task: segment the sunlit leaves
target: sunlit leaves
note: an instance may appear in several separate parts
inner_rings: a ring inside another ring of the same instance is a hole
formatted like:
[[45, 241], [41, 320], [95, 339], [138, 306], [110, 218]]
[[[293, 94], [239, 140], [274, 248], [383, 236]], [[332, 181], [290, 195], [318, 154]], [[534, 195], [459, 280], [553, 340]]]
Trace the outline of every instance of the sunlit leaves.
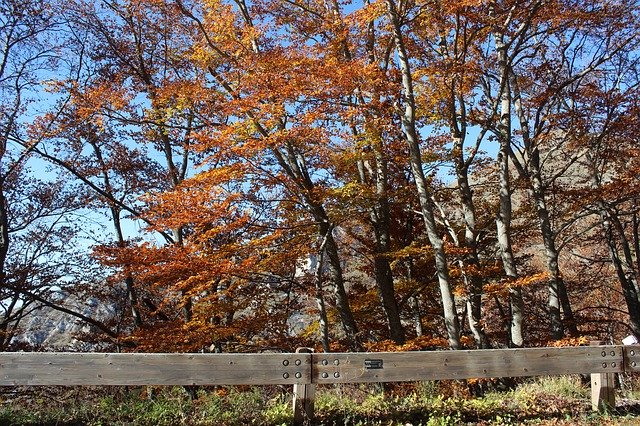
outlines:
[[[427, 242], [422, 204], [430, 203], [435, 213], [432, 234], [444, 241], [445, 272], [449, 274], [459, 317], [471, 297], [484, 303], [479, 323], [496, 343], [504, 344], [505, 304], [511, 289], [520, 288], [528, 299], [531, 317], [546, 317], [541, 298], [548, 280], [536, 219], [546, 208], [555, 240], [567, 254], [560, 261], [564, 267], [599, 244], [593, 221], [602, 210], [620, 219], [615, 249], [636, 226], [638, 155], [633, 130], [637, 125], [637, 61], [633, 4], [625, 2], [519, 1], [397, 2], [400, 31], [412, 73], [408, 77], [400, 68], [388, 1], [353, 2], [182, 0], [127, 0], [95, 2], [77, 0], [63, 8], [69, 30], [69, 72], [49, 80], [61, 109], [41, 116], [24, 134], [47, 145], [28, 148], [81, 185], [68, 204], [108, 216], [115, 232], [96, 237], [95, 257], [114, 275], [109, 282], [115, 289], [125, 281], [140, 297], [137, 306], [144, 321], [134, 330], [124, 327], [141, 350], [249, 349], [264, 346], [316, 345], [320, 336], [318, 298], [325, 302], [333, 348], [359, 347], [374, 350], [420, 350], [444, 345], [441, 299], [436, 282], [436, 249]], [[513, 178], [506, 189], [514, 204], [511, 234], [520, 278], [506, 278], [496, 243], [495, 218], [499, 206], [494, 143], [508, 132], [512, 150]], [[407, 92], [402, 80], [412, 79], [418, 155], [430, 192], [420, 200], [407, 143]], [[15, 220], [29, 221], [37, 211], [55, 205], [55, 189], [14, 204]], [[389, 343], [389, 305], [398, 305], [396, 343]], [[508, 48], [506, 64], [497, 64], [496, 40], [502, 36]], [[296, 311], [305, 319], [298, 334], [287, 326]], [[352, 313], [359, 333], [340, 327]], [[578, 289], [579, 279], [571, 271], [564, 278]], [[498, 106], [507, 90], [510, 111]], [[464, 329], [461, 341], [469, 344], [471, 331]], [[315, 268], [313, 261], [322, 254], [325, 264]], [[25, 197], [32, 181], [23, 184]]]

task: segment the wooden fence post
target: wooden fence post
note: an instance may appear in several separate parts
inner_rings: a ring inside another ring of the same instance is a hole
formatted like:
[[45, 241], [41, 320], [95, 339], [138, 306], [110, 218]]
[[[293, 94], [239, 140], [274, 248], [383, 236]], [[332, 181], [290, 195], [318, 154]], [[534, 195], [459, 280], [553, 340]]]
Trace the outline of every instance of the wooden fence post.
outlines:
[[[604, 411], [615, 408], [615, 373], [591, 373], [591, 392], [592, 410], [597, 411]], [[604, 345], [606, 342], [598, 341], [592, 341], [589, 346], [597, 346]]]
[[[315, 384], [311, 383], [313, 376], [311, 373], [310, 378], [310, 383], [294, 384], [293, 391], [293, 405], [294, 425], [309, 425], [313, 424], [314, 414]], [[308, 348], [298, 348], [295, 353], [312, 353], [314, 349]], [[308, 368], [313, 369], [313, 363]]]

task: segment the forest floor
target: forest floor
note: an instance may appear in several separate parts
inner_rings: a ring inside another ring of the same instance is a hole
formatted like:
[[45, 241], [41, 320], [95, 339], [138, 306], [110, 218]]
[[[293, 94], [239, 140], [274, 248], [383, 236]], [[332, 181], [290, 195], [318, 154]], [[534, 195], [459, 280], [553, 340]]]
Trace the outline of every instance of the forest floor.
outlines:
[[[345, 385], [319, 388], [316, 395], [315, 409], [317, 425], [497, 425], [516, 424], [539, 425], [640, 425], [640, 387], [635, 387], [634, 382], [640, 383], [638, 378], [624, 377], [620, 382], [615, 409], [602, 413], [591, 412], [589, 383], [580, 375], [523, 380], [516, 383], [459, 381], [410, 383], [387, 385]], [[183, 387], [25, 387], [0, 389], [0, 425], [292, 425], [291, 389], [284, 386], [262, 387], [216, 387], [192, 389], [192, 395]]]

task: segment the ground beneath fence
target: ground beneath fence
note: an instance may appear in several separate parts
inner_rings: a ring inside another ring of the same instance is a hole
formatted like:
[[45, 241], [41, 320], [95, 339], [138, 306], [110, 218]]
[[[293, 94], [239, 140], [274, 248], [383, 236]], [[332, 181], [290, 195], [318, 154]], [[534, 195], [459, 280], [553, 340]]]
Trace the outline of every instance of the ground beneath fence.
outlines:
[[[618, 390], [616, 409], [606, 413], [592, 413], [590, 405], [590, 389], [579, 376], [560, 377], [523, 380], [508, 388], [486, 386], [482, 395], [472, 395], [470, 389], [478, 389], [478, 384], [460, 381], [412, 383], [393, 385], [350, 385], [318, 387], [315, 405], [316, 425], [493, 425], [516, 424], [549, 425], [640, 425], [640, 392], [632, 388]], [[245, 387], [200, 387], [196, 388], [172, 387], [21, 387], [0, 389], [0, 425], [241, 425], [292, 425], [291, 390], [288, 386]]]

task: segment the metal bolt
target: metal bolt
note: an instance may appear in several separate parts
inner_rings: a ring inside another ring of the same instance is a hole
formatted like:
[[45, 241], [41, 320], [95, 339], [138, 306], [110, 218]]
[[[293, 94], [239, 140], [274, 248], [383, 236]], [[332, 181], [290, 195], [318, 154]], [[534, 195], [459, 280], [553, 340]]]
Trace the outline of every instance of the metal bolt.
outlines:
[[300, 359], [296, 359], [295, 361], [295, 365], [297, 366], [301, 365], [301, 361]]
[[289, 374], [285, 372], [283, 375], [284, 379], [288, 379], [289, 378]]
[[337, 359], [334, 360], [334, 365], [339, 365], [340, 363], [341, 362]]
[[611, 365], [614, 369], [616, 367], [616, 363], [614, 362], [612, 362]]
[[339, 378], [340, 377], [340, 373], [339, 372], [335, 372], [334, 375], [335, 378]]
[[289, 361], [288, 360], [284, 360], [283, 363], [284, 366], [288, 366], [289, 365]]
[[324, 359], [322, 361], [322, 365], [326, 365], [324, 366], [328, 365], [328, 360]]
[[322, 373], [322, 377], [326, 379], [327, 377], [328, 379], [329, 374], [327, 372], [323, 372], [325, 373]]
[[631, 350], [630, 353], [631, 356], [635, 356], [635, 351], [633, 350]]
[[601, 355], [603, 356], [601, 357], [606, 357], [606, 351], [602, 351]]
[[302, 375], [300, 372], [296, 372], [295, 375], [296, 378], [299, 379], [303, 376]]
[[607, 367], [607, 363], [602, 363], [602, 367], [605, 368]]
[[615, 351], [611, 351], [610, 355], [611, 353], [611, 356], [615, 356]]
[[637, 365], [635, 361], [634, 361], [631, 363], [632, 367], [636, 367], [636, 365]]

